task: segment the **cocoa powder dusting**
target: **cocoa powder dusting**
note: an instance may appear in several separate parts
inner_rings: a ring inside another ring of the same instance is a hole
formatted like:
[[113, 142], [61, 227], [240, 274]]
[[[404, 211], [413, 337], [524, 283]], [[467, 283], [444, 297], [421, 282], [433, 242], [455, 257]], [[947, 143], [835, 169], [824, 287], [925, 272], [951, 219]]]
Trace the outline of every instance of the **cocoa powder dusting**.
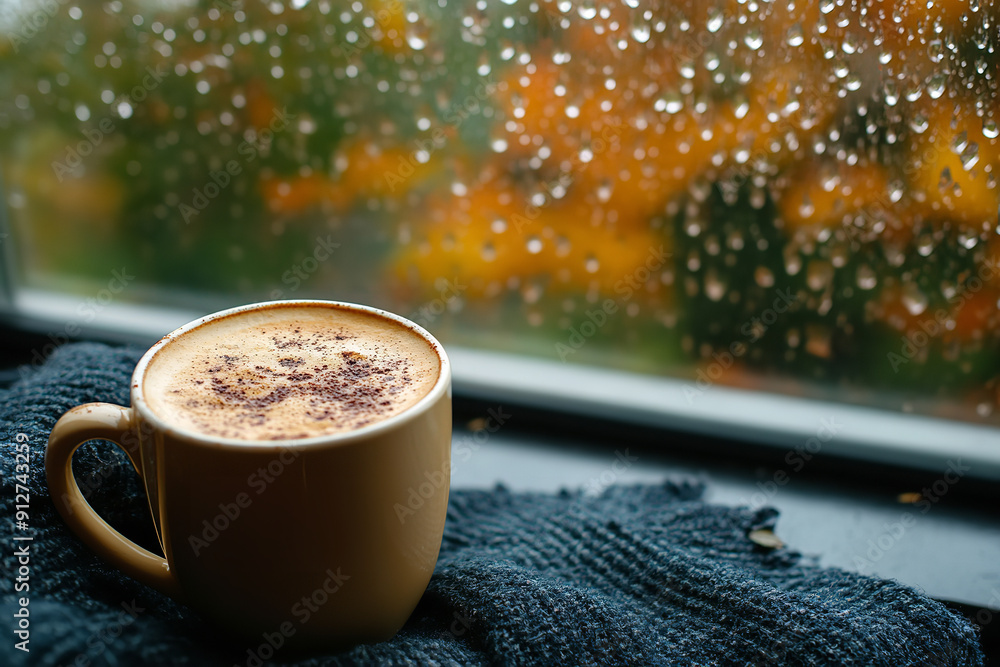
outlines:
[[[216, 355], [206, 373], [211, 374], [209, 387], [216, 401], [213, 411], [225, 413], [225, 425], [214, 419], [200, 425], [203, 430], [234, 437], [245, 427], [262, 425], [266, 422], [269, 408], [291, 399], [301, 400], [306, 407], [301, 413], [303, 420], [327, 422], [335, 430], [362, 427], [394, 408], [393, 397], [412, 384], [409, 361], [373, 345], [363, 353], [343, 350], [329, 358], [331, 362], [300, 370], [305, 361], [301, 356], [281, 354], [287, 350], [298, 349], [308, 356], [324, 353], [329, 347], [326, 343], [332, 340], [340, 342], [352, 338], [343, 332], [304, 334], [298, 329], [270, 337], [277, 359], [274, 365], [251, 362], [247, 356], [230, 354]], [[282, 428], [268, 439], [299, 437]], [[193, 380], [198, 385], [204, 380]]]

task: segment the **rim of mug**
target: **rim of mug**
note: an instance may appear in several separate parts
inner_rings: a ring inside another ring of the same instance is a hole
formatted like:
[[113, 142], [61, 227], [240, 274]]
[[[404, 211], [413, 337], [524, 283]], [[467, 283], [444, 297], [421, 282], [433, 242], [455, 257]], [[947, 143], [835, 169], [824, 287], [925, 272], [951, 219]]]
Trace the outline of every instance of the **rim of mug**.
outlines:
[[[423, 327], [397, 314], [367, 305], [338, 301], [311, 299], [295, 299], [258, 302], [235, 307], [209, 314], [187, 323], [167, 334], [146, 351], [137, 364], [131, 379], [130, 396], [132, 408], [141, 413], [143, 420], [153, 423], [157, 429], [205, 446], [221, 448], [246, 447], [266, 448], [315, 447], [345, 445], [400, 426], [425, 412], [446, 393], [451, 394], [451, 370], [450, 361], [442, 344]], [[212, 436], [173, 425], [155, 413], [146, 401], [143, 392], [143, 382], [146, 371], [153, 358], [165, 347], [176, 339], [195, 329], [214, 321], [245, 312], [270, 308], [305, 307], [310, 306], [354, 310], [385, 318], [414, 332], [426, 341], [438, 356], [440, 363], [438, 378], [428, 392], [415, 403], [402, 412], [361, 428], [309, 437], [272, 440], [241, 439]]]

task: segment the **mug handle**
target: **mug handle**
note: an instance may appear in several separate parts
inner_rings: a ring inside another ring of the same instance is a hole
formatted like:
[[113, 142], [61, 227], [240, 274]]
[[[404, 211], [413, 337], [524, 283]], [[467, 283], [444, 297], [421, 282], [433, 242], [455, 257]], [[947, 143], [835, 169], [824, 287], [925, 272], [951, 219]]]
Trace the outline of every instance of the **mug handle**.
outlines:
[[132, 409], [106, 403], [90, 403], [73, 408], [63, 415], [54, 426], [49, 438], [45, 459], [46, 477], [52, 500], [65, 521], [81, 540], [94, 552], [132, 578], [175, 599], [181, 599], [179, 583], [164, 557], [155, 554], [141, 547], [122, 535], [101, 518], [82, 495], [72, 471], [72, 457], [77, 448], [85, 442], [96, 439], [110, 441], [123, 450], [141, 478], [142, 471], [132, 453], [122, 445], [122, 440], [134, 431]]

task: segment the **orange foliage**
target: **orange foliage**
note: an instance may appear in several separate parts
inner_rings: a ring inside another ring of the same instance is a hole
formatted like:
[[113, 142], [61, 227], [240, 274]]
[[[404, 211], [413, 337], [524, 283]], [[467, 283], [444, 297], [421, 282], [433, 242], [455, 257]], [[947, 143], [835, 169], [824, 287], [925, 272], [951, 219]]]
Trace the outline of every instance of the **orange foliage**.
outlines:
[[[917, 106], [914, 111], [926, 115], [927, 129], [908, 143], [904, 173], [908, 179], [910, 188], [923, 199], [926, 217], [949, 220], [971, 228], [976, 233], [983, 230], [983, 224], [995, 225], [1000, 204], [1000, 189], [990, 183], [984, 168], [990, 164], [994, 170], [1000, 167], [1000, 141], [983, 137], [982, 122], [972, 111], [974, 104], [961, 100], [957, 101], [943, 99]], [[973, 146], [975, 144], [975, 162], [971, 162]], [[967, 169], [963, 164], [962, 154], [966, 155]]]
[[367, 197], [402, 197], [419, 183], [438, 172], [438, 161], [433, 154], [422, 164], [417, 158], [417, 149], [406, 150], [402, 147], [380, 148], [370, 140], [358, 139], [344, 149], [342, 156], [347, 166], [337, 179], [318, 174], [289, 177], [269, 177], [261, 180], [260, 190], [271, 211], [285, 213], [296, 213], [327, 203], [342, 210]]

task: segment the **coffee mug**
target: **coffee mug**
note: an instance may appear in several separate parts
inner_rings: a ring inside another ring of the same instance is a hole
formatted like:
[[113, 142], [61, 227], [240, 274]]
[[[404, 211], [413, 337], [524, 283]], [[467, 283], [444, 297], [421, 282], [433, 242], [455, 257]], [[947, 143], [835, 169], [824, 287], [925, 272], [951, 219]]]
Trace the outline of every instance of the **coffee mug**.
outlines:
[[[131, 577], [195, 609], [224, 628], [269, 644], [331, 649], [391, 638], [403, 625], [426, 589], [439, 553], [447, 510], [451, 431], [450, 363], [442, 346], [424, 329], [395, 314], [356, 304], [301, 300], [254, 304], [219, 312], [182, 326], [156, 343], [139, 361], [131, 381], [131, 408], [96, 402], [71, 409], [55, 424], [50, 437], [45, 462], [50, 494], [66, 522], [88, 547]], [[438, 376], [425, 379], [427, 393], [397, 414], [340, 432], [277, 440], [250, 440], [206, 434], [169, 421], [152, 409], [145, 391], [152, 361], [174, 349], [196, 348], [215, 328], [248, 322], [265, 326], [274, 319], [290, 317], [287, 307], [318, 316], [371, 317], [375, 339], [384, 325], [387, 338], [412, 335], [426, 342], [438, 361]], [[72, 474], [71, 459], [80, 444], [95, 439], [111, 441], [124, 450], [143, 482], [164, 556], [141, 548], [108, 525], [85, 501]], [[418, 488], [425, 501], [416, 512], [410, 509], [407, 498]]]

